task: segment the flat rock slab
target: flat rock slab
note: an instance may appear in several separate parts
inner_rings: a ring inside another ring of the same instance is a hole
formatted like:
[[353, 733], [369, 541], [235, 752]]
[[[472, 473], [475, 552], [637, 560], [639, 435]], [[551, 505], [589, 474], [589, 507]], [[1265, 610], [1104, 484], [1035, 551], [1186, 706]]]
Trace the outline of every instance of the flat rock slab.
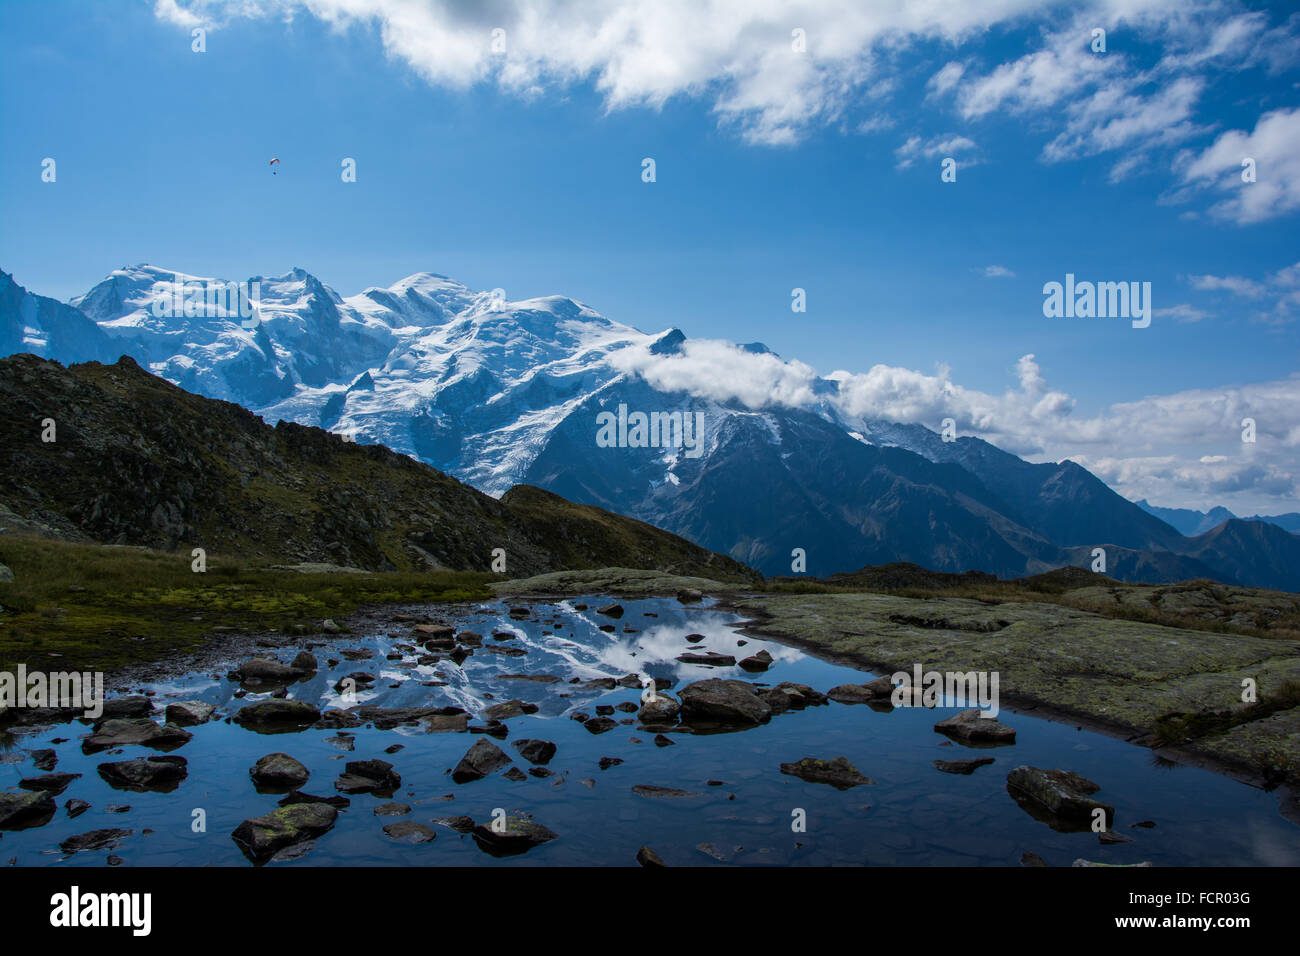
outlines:
[[68, 838], [60, 843], [60, 849], [65, 853], [71, 854], [77, 852], [110, 849], [116, 847], [120, 842], [134, 833], [131, 829], [108, 828], [95, 830]]
[[652, 785], [634, 785], [631, 789], [634, 794], [649, 799], [684, 799], [702, 797], [706, 794], [675, 788]]
[[994, 718], [985, 717], [981, 710], [972, 708], [960, 712], [933, 725], [935, 731], [960, 741], [1009, 744], [1014, 743], [1016, 738], [1016, 731]]
[[710, 651], [704, 652], [688, 652], [677, 656], [676, 660], [684, 663], [708, 666], [732, 666], [736, 664], [736, 658], [731, 655], [726, 655]]
[[843, 684], [830, 689], [826, 694], [828, 699], [844, 704], [864, 704], [869, 702], [889, 700], [893, 692], [894, 686], [890, 678], [885, 676], [864, 684]]
[[798, 777], [809, 782], [828, 784], [840, 790], [846, 790], [856, 786], [874, 784], [873, 780], [861, 774], [847, 758], [840, 756], [829, 760], [814, 758], [806, 758], [794, 763], [782, 763], [780, 767], [781, 773]]
[[101, 722], [94, 732], [82, 742], [82, 753], [91, 754], [119, 747], [137, 745], [158, 749], [173, 749], [186, 743], [192, 738], [192, 734], [172, 724], [160, 726], [148, 717], [109, 719]]
[[51, 773], [20, 780], [19, 785], [23, 790], [48, 792], [52, 795], [60, 795], [74, 781], [82, 776], [80, 773]]
[[436, 832], [427, 825], [412, 821], [401, 821], [383, 826], [384, 832], [392, 839], [397, 842], [416, 844], [431, 842], [436, 838]]

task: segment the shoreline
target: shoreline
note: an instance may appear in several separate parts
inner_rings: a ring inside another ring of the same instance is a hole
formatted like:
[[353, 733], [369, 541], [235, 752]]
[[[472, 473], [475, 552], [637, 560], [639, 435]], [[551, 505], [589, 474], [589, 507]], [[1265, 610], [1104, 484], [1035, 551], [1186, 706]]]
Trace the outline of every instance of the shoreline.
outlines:
[[[1040, 718], [1056, 723], [1074, 725], [1077, 729], [1119, 740], [1147, 750], [1156, 757], [1215, 773], [1264, 792], [1277, 793], [1279, 797], [1278, 813], [1300, 827], [1300, 785], [1289, 781], [1271, 787], [1258, 770], [1241, 763], [1181, 746], [1154, 748], [1143, 745], [1139, 740], [1151, 736], [1151, 731], [1020, 693], [1000, 694], [999, 706], [1001, 710]], [[750, 602], [757, 595], [720, 597], [715, 607], [747, 618], [736, 625], [740, 633], [794, 647], [822, 660], [881, 677], [910, 667], [870, 658], [864, 655], [830, 650], [807, 638], [802, 638], [774, 626], [778, 616]]]

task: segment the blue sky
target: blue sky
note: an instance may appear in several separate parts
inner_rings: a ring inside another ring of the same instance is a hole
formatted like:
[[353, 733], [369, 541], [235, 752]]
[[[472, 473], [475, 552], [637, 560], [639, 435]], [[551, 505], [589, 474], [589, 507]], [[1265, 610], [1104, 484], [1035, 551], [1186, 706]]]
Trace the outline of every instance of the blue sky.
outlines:
[[[646, 331], [678, 325], [691, 337], [761, 342], [824, 373], [888, 366], [971, 391], [963, 429], [1036, 457], [1076, 457], [1126, 493], [1168, 504], [1278, 510], [1295, 496], [1300, 423], [1296, 320], [1300, 310], [1300, 163], [1300, 19], [1284, 5], [1116, 0], [1068, 5], [1011, 0], [959, 5], [933, 21], [889, 21], [894, 4], [676, 2], [604, 5], [431, 3], [414, 15], [394, 0], [84, 4], [8, 2], [0, 32], [0, 266], [32, 291], [68, 300], [115, 268], [137, 261], [226, 278], [306, 268], [344, 295], [428, 270], [517, 299], [560, 292]], [[1156, 318], [1140, 331], [1121, 319], [1045, 319], [1042, 286], [1070, 272], [1082, 279], [1150, 281]], [[1245, 408], [1260, 417], [1261, 444], [1244, 463], [1230, 423]], [[1240, 184], [1235, 154], [1259, 152], [1258, 183]], [[1107, 27], [1107, 53], [1089, 50], [1091, 24]], [[507, 30], [504, 56], [487, 51], [494, 23]], [[790, 312], [791, 288], [807, 289], [807, 313]], [[957, 159], [957, 182], [940, 182], [940, 160]], [[194, 25], [207, 28], [207, 52], [190, 51]], [[342, 158], [356, 158], [357, 183], [340, 181]], [[42, 158], [57, 160], [57, 183], [41, 182]], [[641, 182], [642, 157], [656, 159], [657, 182]], [[807, 52], [791, 50], [791, 28], [806, 29]], [[1236, 387], [1228, 407], [1205, 394]]]

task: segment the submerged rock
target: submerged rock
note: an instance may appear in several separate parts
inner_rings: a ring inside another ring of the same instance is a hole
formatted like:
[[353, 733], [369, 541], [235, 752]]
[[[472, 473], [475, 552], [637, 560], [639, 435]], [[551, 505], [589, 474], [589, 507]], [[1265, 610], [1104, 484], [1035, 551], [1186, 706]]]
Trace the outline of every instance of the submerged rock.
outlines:
[[607, 716], [597, 716], [582, 723], [584, 728], [594, 735], [604, 733], [618, 726], [618, 722]]
[[969, 775], [977, 768], [994, 762], [994, 758], [978, 758], [976, 759], [947, 761], [943, 760], [934, 760], [933, 764], [936, 769], [947, 773]]
[[395, 841], [413, 844], [419, 844], [433, 841], [436, 837], [436, 833], [430, 826], [413, 821], [401, 821], [383, 826], [384, 832]]
[[332, 828], [339, 812], [331, 805], [318, 803], [304, 803], [281, 807], [264, 816], [245, 820], [232, 834], [232, 838], [246, 855], [255, 863], [262, 863], [284, 848], [318, 837]]
[[805, 758], [795, 763], [782, 763], [779, 768], [783, 774], [792, 775], [809, 782], [824, 783], [833, 786], [837, 789], [844, 790], [857, 786], [874, 784], [873, 780], [861, 774], [847, 758], [840, 756], [828, 761], [816, 758]]
[[1074, 772], [1021, 766], [1009, 772], [1007, 778], [1007, 790], [1027, 812], [1057, 829], [1066, 831], [1088, 829], [1093, 819], [1095, 810], [1100, 809], [1104, 812], [1106, 829], [1112, 829], [1115, 808], [1090, 797], [1101, 789], [1099, 785]]
[[704, 794], [680, 789], [653, 785], [634, 785], [631, 789], [634, 794], [649, 799], [682, 799], [703, 797]]
[[71, 854], [79, 852], [114, 848], [125, 838], [133, 835], [134, 830], [128, 829], [107, 828], [90, 831], [86, 833], [70, 837], [60, 843], [60, 848], [64, 853]]

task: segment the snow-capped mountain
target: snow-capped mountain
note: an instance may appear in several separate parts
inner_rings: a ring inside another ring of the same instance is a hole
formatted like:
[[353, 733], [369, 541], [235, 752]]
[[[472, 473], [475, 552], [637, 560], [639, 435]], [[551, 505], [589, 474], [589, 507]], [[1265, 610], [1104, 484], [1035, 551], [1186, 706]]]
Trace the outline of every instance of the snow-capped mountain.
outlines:
[[[816, 379], [811, 402], [748, 405], [735, 398], [715, 398], [692, 382], [653, 384], [639, 372], [641, 358], [675, 356], [688, 340], [676, 327], [652, 335], [619, 323], [560, 295], [509, 302], [500, 291], [476, 292], [444, 276], [422, 273], [344, 298], [304, 270], [244, 280], [256, 299], [255, 318], [215, 313], [201, 301], [180, 309], [186, 291], [230, 284], [144, 265], [117, 270], [73, 303], [121, 353], [188, 390], [242, 404], [272, 422], [283, 419], [322, 427], [419, 458], [494, 496], [522, 482], [649, 522], [771, 574], [789, 574], [801, 549], [808, 573], [822, 575], [902, 559], [944, 571], [981, 570], [1016, 576], [1066, 564], [1088, 564], [1093, 547], [1109, 548], [1111, 576], [1215, 577], [1224, 581], [1300, 589], [1300, 539], [1271, 526], [1255, 535], [1226, 535], [1209, 549], [1126, 499], [1074, 462], [1032, 464], [974, 437], [947, 441], [926, 427], [844, 415], [834, 378]], [[638, 447], [637, 414], [650, 419], [650, 434], [699, 422], [685, 445]], [[760, 342], [741, 347], [757, 361], [778, 361]], [[1232, 549], [1267, 549], [1267, 562]]]

